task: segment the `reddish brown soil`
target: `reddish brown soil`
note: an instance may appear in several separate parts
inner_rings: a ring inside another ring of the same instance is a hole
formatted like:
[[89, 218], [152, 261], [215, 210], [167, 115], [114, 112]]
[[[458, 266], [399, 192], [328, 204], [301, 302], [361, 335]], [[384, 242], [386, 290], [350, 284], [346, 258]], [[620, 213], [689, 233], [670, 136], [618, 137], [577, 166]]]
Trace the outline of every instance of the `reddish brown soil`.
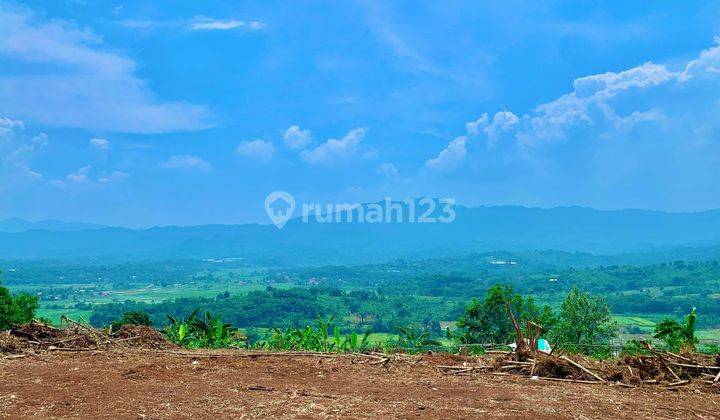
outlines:
[[163, 351], [124, 349], [123, 353], [107, 352], [56, 353], [17, 359], [0, 359], [0, 417], [22, 417], [36, 415], [42, 417], [110, 418], [271, 417], [316, 418], [336, 417], [351, 418], [476, 418], [485, 417], [600, 418], [713, 418], [720, 415], [720, 394], [717, 387], [694, 385], [673, 391], [654, 386], [644, 386], [631, 389], [612, 386], [534, 381], [526, 378], [476, 373], [468, 376], [444, 375], [438, 372], [434, 365], [463, 363], [445, 356], [426, 356], [413, 364], [406, 361], [392, 361], [386, 366], [369, 364], [372, 360], [348, 356], [328, 357], [274, 356], [244, 357], [229, 353], [202, 352], [204, 357], [190, 357]]

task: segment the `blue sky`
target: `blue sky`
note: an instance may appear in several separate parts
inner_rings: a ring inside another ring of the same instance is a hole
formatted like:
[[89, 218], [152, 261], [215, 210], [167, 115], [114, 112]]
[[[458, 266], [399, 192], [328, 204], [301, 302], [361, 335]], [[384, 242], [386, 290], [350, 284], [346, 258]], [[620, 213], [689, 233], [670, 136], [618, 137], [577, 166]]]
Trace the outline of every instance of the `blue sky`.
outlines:
[[720, 208], [720, 10], [711, 2], [615, 2], [448, 2], [273, 2], [197, 1], [175, 2], [61, 0], [0, 3], [0, 217], [55, 218], [131, 226], [178, 224], [265, 222], [264, 197], [273, 190], [287, 190], [302, 202], [362, 202], [424, 195], [454, 198], [465, 205], [514, 204], [532, 206], [582, 205], [603, 209], [634, 208], [691, 211]]

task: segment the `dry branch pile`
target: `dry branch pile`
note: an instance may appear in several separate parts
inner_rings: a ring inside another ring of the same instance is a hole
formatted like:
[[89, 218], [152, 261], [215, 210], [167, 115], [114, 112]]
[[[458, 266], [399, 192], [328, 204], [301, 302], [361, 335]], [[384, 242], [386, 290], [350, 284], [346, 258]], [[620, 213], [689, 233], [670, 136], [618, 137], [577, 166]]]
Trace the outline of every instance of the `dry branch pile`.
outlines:
[[653, 355], [627, 356], [612, 362], [607, 361], [601, 362], [575, 355], [571, 357], [564, 355], [551, 355], [539, 352], [522, 355], [515, 353], [502, 355], [491, 360], [489, 364], [472, 364], [437, 366], [438, 370], [446, 374], [457, 375], [466, 375], [473, 372], [490, 371], [495, 375], [517, 375], [539, 380], [596, 384], [610, 384], [618, 386], [631, 387], [646, 384], [655, 384], [671, 389], [691, 384], [711, 386], [714, 391], [720, 392], [720, 362], [709, 355], [691, 354], [681, 355], [653, 350]]
[[126, 348], [166, 349], [177, 347], [166, 340], [162, 333], [150, 327], [127, 325], [112, 334], [105, 330], [99, 330], [67, 319], [68, 328], [58, 328], [36, 321], [21, 325], [8, 331], [0, 332], [0, 352], [13, 355], [39, 353], [53, 351], [85, 351], [108, 350]]
[[715, 357], [695, 353], [683, 355], [655, 350], [648, 342], [644, 343], [649, 355], [626, 356], [614, 362], [601, 362], [575, 355], [571, 358], [565, 355], [547, 354], [537, 350], [537, 341], [543, 329], [538, 325], [528, 321], [527, 337], [525, 337], [507, 301], [506, 308], [516, 333], [516, 351], [502, 355], [494, 359], [490, 365], [473, 365], [466, 363], [460, 366], [436, 366], [444, 374], [461, 375], [468, 374], [472, 372], [492, 370], [494, 375], [515, 375], [524, 376], [537, 380], [599, 384], [607, 383], [619, 386], [630, 387], [645, 384], [657, 384], [671, 389], [695, 383], [712, 386], [713, 391], [720, 392], [720, 354]]

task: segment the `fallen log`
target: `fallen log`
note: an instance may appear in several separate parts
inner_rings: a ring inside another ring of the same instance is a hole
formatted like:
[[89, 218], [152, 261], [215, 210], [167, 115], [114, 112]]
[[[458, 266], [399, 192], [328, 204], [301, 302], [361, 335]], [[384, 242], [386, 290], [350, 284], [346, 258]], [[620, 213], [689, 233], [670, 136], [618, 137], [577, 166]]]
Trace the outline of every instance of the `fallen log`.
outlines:
[[560, 356], [560, 358], [567, 361], [576, 367], [596, 378], [597, 380], [601, 382], [605, 382], [606, 381], [596, 374], [592, 372], [588, 369], [578, 363], [563, 355], [564, 356]]
[[538, 377], [537, 379], [542, 380], [558, 382], [570, 382], [574, 383], [593, 384], [600, 384], [604, 382], [584, 380], [569, 379], [563, 378], [542, 377]]
[[274, 388], [260, 385], [252, 385], [247, 387], [248, 390], [261, 391], [265, 391], [270, 392], [274, 391]]
[[[251, 358], [258, 357], [312, 357], [333, 358], [345, 356], [361, 355], [359, 354], [344, 354], [340, 353], [336, 354], [329, 353], [309, 352], [268, 352], [246, 353], [218, 353], [212, 354], [192, 352], [174, 351], [167, 351], [163, 354], [169, 354], [183, 357], [196, 358], [221, 358], [225, 357], [230, 358], [243, 358], [247, 357]], [[364, 355], [374, 359], [369, 355]]]
[[720, 366], [695, 365], [682, 363], [670, 362], [671, 365], [687, 368], [705, 369], [712, 370], [720, 370]]
[[668, 384], [665, 388], [671, 388], [686, 385], [690, 383], [692, 381], [688, 380], [682, 380], [680, 381]]
[[693, 360], [679, 355], [668, 351], [669, 352], [665, 352], [665, 354], [672, 356], [684, 361], [692, 363], [694, 362]]
[[471, 369], [491, 369], [494, 367], [490, 366], [456, 366], [440, 365], [435, 366], [440, 369], [453, 370], [461, 370], [470, 368]]

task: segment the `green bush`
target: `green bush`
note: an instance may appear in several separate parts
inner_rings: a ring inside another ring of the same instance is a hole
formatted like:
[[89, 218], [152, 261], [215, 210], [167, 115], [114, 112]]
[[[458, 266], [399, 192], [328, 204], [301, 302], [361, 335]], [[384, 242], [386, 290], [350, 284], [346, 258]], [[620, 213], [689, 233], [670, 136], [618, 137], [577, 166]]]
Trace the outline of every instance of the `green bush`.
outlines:
[[39, 301], [38, 297], [23, 293], [15, 296], [11, 295], [8, 289], [0, 285], [0, 330], [6, 330], [16, 325], [31, 322], [35, 316]]
[[430, 338], [431, 336], [430, 332], [417, 329], [410, 327], [396, 327], [399, 335], [397, 342], [398, 347], [409, 352], [416, 352], [421, 351], [425, 348], [433, 346], [434, 347], [441, 346], [441, 343]]
[[[366, 330], [361, 339], [355, 331], [342, 338], [338, 325], [334, 324], [332, 315], [327, 321], [320, 318], [316, 322], [315, 326], [307, 326], [303, 328], [295, 328], [289, 327], [284, 330], [277, 328], [272, 328], [267, 331], [265, 339], [258, 342], [254, 347], [272, 350], [302, 350], [322, 352], [355, 352], [369, 349], [369, 342], [370, 330]], [[332, 330], [332, 337], [327, 333]]]
[[221, 348], [238, 347], [243, 346], [246, 338], [235, 328], [231, 325], [222, 322], [220, 316], [213, 316], [210, 312], [206, 310], [203, 317], [197, 317], [200, 307], [192, 311], [188, 317], [183, 320], [179, 320], [169, 315], [167, 316], [171, 324], [164, 331], [168, 340], [180, 345], [191, 348]]
[[654, 337], [660, 339], [664, 340], [668, 347], [675, 351], [683, 350], [694, 351], [696, 346], [699, 341], [695, 334], [695, 327], [697, 319], [696, 308], [693, 308], [690, 314], [686, 316], [683, 324], [671, 319], [667, 318], [656, 325]]

